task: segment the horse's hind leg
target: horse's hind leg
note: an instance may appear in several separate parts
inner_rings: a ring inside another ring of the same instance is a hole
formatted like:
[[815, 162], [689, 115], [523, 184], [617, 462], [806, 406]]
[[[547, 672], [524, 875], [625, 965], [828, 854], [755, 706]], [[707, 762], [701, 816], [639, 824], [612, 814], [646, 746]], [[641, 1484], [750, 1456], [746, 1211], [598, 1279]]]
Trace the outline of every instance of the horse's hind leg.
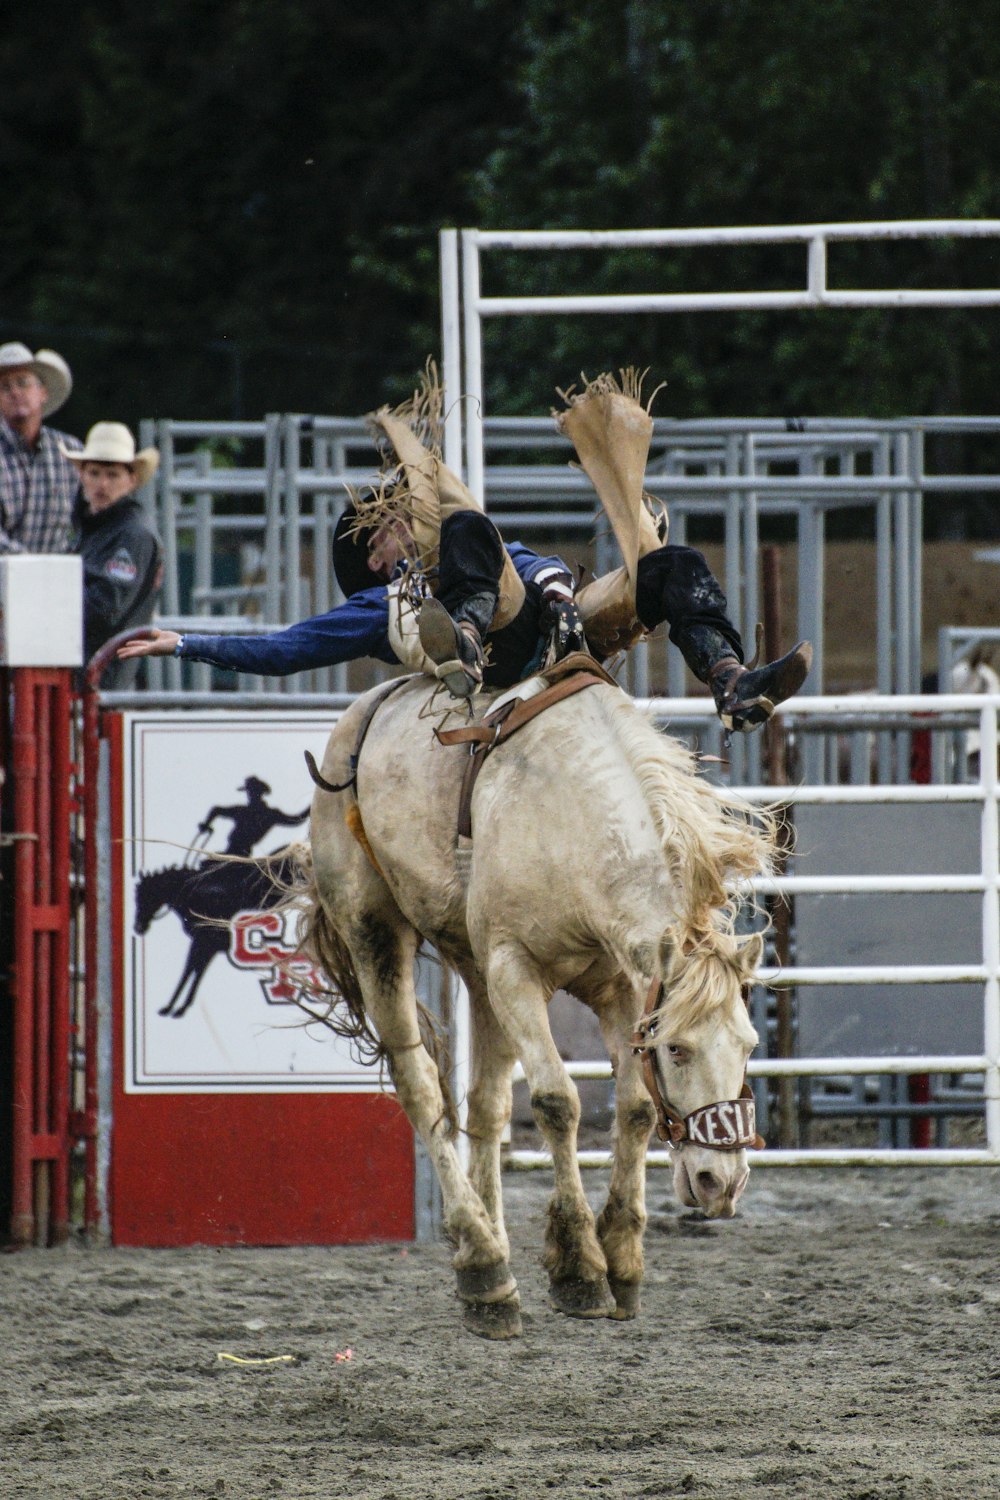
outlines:
[[534, 1117], [553, 1155], [554, 1193], [549, 1205], [544, 1260], [550, 1283], [550, 1299], [554, 1308], [571, 1316], [589, 1318], [604, 1317], [615, 1310], [615, 1300], [608, 1286], [606, 1257], [597, 1236], [594, 1217], [583, 1189], [577, 1154], [577, 1136], [580, 1113], [579, 1096], [553, 1042], [547, 1016], [547, 994], [530, 960], [521, 948], [505, 947], [491, 955], [488, 975], [490, 998], [527, 1075]]
[[512, 1100], [511, 1079], [516, 1056], [491, 1007], [485, 987], [477, 973], [466, 970], [463, 975], [469, 991], [472, 1041], [472, 1064], [468, 1103], [468, 1129], [470, 1156], [469, 1177], [489, 1216], [498, 1239], [509, 1256], [509, 1248], [503, 1213], [501, 1178], [501, 1139], [511, 1114]]
[[598, 1219], [597, 1231], [608, 1262], [608, 1280], [617, 1305], [612, 1316], [621, 1319], [634, 1318], [639, 1309], [639, 1294], [644, 1272], [643, 1236], [646, 1222], [645, 1195], [645, 1158], [650, 1135], [655, 1122], [655, 1111], [630, 1045], [636, 1018], [636, 1000], [631, 986], [624, 981], [617, 992], [602, 1005], [599, 1015], [604, 1041], [615, 1068], [616, 1108], [613, 1167], [607, 1201]]
[[437, 1067], [420, 1039], [414, 972], [417, 935], [399, 914], [395, 920], [385, 909], [377, 915], [369, 910], [346, 936], [367, 1012], [389, 1054], [390, 1070], [400, 1103], [427, 1150], [441, 1185], [445, 1228], [457, 1247], [454, 1259], [459, 1295], [465, 1305], [465, 1327], [486, 1338], [508, 1338], [521, 1333], [519, 1296], [508, 1264], [506, 1235], [498, 1234], [459, 1161]]

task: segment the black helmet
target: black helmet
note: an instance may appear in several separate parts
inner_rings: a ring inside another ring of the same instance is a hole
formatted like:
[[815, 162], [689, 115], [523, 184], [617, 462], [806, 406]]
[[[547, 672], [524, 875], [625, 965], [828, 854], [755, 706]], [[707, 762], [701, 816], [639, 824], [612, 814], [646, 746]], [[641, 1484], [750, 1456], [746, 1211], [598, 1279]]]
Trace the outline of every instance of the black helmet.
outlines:
[[[368, 565], [369, 546], [377, 527], [372, 525], [356, 531], [357, 511], [354, 502], [348, 502], [336, 525], [332, 546], [332, 560], [338, 585], [346, 598], [360, 591], [384, 585], [384, 577], [374, 572]], [[390, 500], [400, 485], [405, 485], [405, 475], [401, 468], [382, 477], [377, 489], [372, 486], [363, 498], [379, 496], [384, 500]]]
[[372, 528], [365, 528], [356, 532], [352, 531], [357, 519], [355, 506], [349, 502], [336, 524], [332, 545], [332, 556], [334, 571], [340, 588], [345, 597], [383, 584], [384, 580], [368, 566], [368, 549], [372, 534]]

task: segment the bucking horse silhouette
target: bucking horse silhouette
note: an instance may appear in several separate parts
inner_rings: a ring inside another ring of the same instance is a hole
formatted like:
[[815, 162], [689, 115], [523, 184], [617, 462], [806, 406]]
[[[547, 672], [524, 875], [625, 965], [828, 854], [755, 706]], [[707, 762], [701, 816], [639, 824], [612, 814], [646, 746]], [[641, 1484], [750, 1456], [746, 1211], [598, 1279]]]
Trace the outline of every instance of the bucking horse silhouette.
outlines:
[[136, 882], [134, 932], [144, 936], [156, 916], [167, 909], [175, 912], [191, 942], [182, 974], [168, 1002], [159, 1011], [160, 1015], [181, 1018], [192, 1004], [204, 974], [215, 955], [228, 951], [231, 922], [238, 912], [267, 910], [277, 905], [282, 896], [281, 880], [286, 880], [293, 865], [283, 851], [254, 861], [207, 857], [196, 867], [176, 865], [139, 874]]

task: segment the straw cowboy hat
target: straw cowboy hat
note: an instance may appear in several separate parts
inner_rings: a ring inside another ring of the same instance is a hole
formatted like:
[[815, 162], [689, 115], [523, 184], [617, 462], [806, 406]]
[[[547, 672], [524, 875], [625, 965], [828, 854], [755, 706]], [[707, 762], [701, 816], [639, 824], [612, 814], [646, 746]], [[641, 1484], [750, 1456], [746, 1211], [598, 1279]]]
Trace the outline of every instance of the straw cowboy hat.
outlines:
[[65, 403], [72, 390], [72, 376], [68, 364], [60, 355], [51, 350], [41, 348], [34, 355], [27, 346], [19, 342], [9, 342], [0, 346], [0, 374], [15, 369], [28, 369], [36, 375], [46, 389], [47, 399], [43, 407], [43, 416], [49, 416]]
[[154, 446], [136, 452], [134, 436], [128, 427], [119, 422], [100, 422], [91, 427], [87, 435], [86, 444], [82, 451], [71, 451], [60, 443], [60, 452], [79, 468], [84, 462], [111, 463], [125, 464], [134, 470], [138, 487], [147, 483], [156, 471], [159, 463], [159, 452]]

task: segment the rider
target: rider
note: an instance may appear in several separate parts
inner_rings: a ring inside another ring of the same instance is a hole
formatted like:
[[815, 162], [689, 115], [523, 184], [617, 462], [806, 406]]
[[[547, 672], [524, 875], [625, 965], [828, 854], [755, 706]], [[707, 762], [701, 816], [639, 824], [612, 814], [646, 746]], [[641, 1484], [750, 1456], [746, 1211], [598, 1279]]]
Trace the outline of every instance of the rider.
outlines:
[[[812, 655], [805, 643], [773, 664], [746, 668], [740, 634], [728, 616], [725, 596], [702, 555], [690, 547], [666, 545], [647, 512], [627, 518], [637, 544], [625, 567], [576, 591], [572, 572], [559, 557], [541, 557], [519, 543], [505, 544], [466, 488], [439, 457], [427, 417], [437, 392], [426, 387], [396, 413], [384, 408], [369, 418], [395, 466], [382, 484], [349, 504], [334, 533], [334, 569], [347, 601], [330, 612], [259, 637], [185, 635], [159, 630], [119, 648], [119, 656], [174, 655], [256, 675], [283, 675], [370, 656], [437, 675], [455, 697], [469, 698], [481, 687], [509, 687], [539, 667], [550, 637], [557, 657], [586, 647], [603, 659], [666, 622], [692, 673], [709, 686], [726, 729], [751, 731], [767, 720], [777, 705], [802, 686]], [[608, 388], [594, 382], [559, 420], [572, 437], [619, 534], [616, 500], [599, 480], [608, 454], [600, 446], [618, 440], [605, 410]], [[601, 404], [601, 443], [590, 443], [578, 420], [592, 417]], [[612, 416], [626, 403], [627, 426], [636, 427], [634, 402], [615, 387]]]

